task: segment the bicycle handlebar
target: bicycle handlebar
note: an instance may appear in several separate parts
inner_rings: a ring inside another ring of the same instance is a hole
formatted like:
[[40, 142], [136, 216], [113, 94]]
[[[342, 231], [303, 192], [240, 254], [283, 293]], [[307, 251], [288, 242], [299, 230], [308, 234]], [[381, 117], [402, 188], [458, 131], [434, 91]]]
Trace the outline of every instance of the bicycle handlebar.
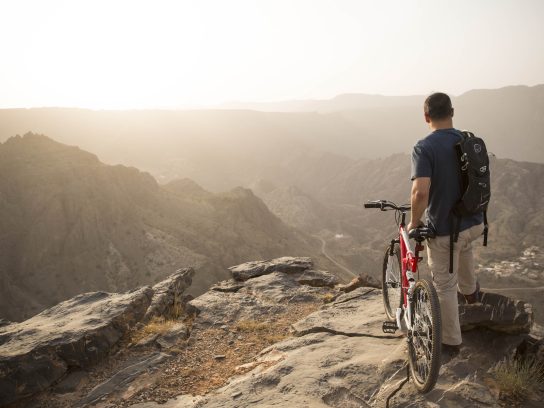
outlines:
[[364, 204], [364, 208], [378, 208], [382, 211], [386, 211], [388, 208], [400, 211], [405, 212], [411, 209], [411, 205], [409, 204], [400, 205], [400, 206], [396, 205], [396, 204], [386, 200], [378, 200], [374, 201], [368, 201]]
[[381, 203], [377, 202], [368, 202], [364, 204], [364, 208], [381, 208]]

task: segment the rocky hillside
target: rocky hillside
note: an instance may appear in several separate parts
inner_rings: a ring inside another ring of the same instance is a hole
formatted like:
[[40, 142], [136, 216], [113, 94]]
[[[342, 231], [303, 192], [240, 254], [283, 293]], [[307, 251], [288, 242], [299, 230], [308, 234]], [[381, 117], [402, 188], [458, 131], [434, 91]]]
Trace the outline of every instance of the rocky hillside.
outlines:
[[[380, 327], [384, 316], [380, 290], [369, 286], [363, 277], [348, 285], [338, 285], [337, 278], [326, 272], [315, 270], [309, 258], [282, 258], [269, 261], [248, 263], [229, 268], [232, 278], [215, 285], [193, 301], [183, 295], [194, 273], [192, 269], [181, 270], [157, 285], [119, 294], [91, 293], [78, 296], [47, 310], [27, 321], [0, 327], [0, 405], [10, 408], [33, 407], [55, 408], [66, 407], [204, 408], [219, 407], [383, 407], [389, 396], [394, 407], [434, 406], [477, 407], [496, 407], [520, 403], [509, 393], [509, 384], [499, 375], [504, 359], [542, 358], [542, 332], [532, 330], [533, 311], [530, 304], [491, 293], [485, 293], [481, 304], [460, 304], [464, 344], [459, 355], [443, 354], [439, 380], [434, 390], [425, 395], [418, 394], [411, 382], [403, 383], [406, 373], [406, 339], [400, 334], [383, 334]], [[544, 395], [538, 384], [520, 400], [527, 407], [538, 407]]]
[[161, 187], [151, 175], [130, 167], [104, 165], [93, 154], [54, 141], [44, 136], [28, 134], [22, 137], [12, 137], [0, 146], [0, 317], [15, 320], [27, 318], [49, 306], [82, 292], [99, 290], [122, 291], [135, 286], [152, 283], [168, 275], [176, 265], [194, 265], [196, 271], [194, 293], [200, 293], [214, 282], [225, 278], [225, 266], [251, 259], [265, 259], [287, 253], [316, 254], [318, 245], [305, 235], [285, 225], [250, 190], [239, 188], [223, 193], [211, 194], [190, 181], [182, 180]]

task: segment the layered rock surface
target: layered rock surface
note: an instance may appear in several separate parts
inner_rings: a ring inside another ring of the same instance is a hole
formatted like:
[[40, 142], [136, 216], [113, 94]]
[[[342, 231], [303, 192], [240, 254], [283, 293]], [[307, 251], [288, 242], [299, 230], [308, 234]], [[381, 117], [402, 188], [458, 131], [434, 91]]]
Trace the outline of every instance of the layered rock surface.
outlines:
[[102, 292], [85, 293], [63, 302], [21, 323], [13, 323], [0, 328], [0, 405], [12, 402], [44, 390], [65, 376], [69, 370], [90, 368], [108, 356], [115, 345], [138, 323], [150, 315], [154, 316], [172, 306], [174, 299], [180, 298], [183, 292], [190, 284], [194, 271], [190, 269], [183, 269], [151, 288], [146, 287], [120, 294], [113, 294]]
[[18, 398], [28, 396], [46, 388], [64, 375], [69, 366], [88, 367], [105, 357], [113, 345], [127, 332], [129, 328], [141, 319], [150, 303], [153, 291], [147, 287], [127, 294], [110, 294], [102, 292], [87, 293], [75, 297], [41, 313], [25, 322], [8, 325], [0, 329], [0, 401], [10, 402]]
[[[90, 370], [82, 364], [82, 369], [60, 379], [52, 389], [25, 401], [41, 407], [79, 406], [155, 408], [206, 407], [381, 407], [406, 376], [406, 341], [402, 334], [385, 334], [380, 330], [384, 317], [381, 290], [370, 287], [331, 287], [336, 281], [334, 276], [326, 272], [313, 270], [312, 260], [305, 258], [281, 258], [275, 260], [250, 263], [231, 268], [233, 279], [216, 284], [207, 292], [185, 304], [185, 320], [174, 323], [167, 333], [155, 334], [121, 349], [112, 357]], [[533, 317], [531, 305], [487, 292], [481, 304], [461, 305], [464, 346], [458, 356], [445, 356], [436, 389], [425, 395], [420, 395], [409, 381], [391, 400], [394, 407], [478, 407], [501, 406], [491, 370], [503, 358], [523, 349], [541, 357], [542, 342], [529, 336]], [[148, 311], [153, 289], [145, 288], [128, 294], [107, 296], [126, 296], [144, 292]], [[138, 317], [144, 320], [145, 309]], [[159, 293], [170, 293], [168, 288]], [[284, 331], [290, 325], [290, 334]]]

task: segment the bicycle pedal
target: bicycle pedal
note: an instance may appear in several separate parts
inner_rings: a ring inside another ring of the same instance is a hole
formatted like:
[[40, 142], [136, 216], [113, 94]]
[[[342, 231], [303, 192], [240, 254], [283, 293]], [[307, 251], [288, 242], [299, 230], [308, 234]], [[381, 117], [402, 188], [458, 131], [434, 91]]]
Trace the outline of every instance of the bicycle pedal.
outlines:
[[382, 323], [382, 330], [384, 333], [388, 333], [392, 334], [396, 332], [398, 329], [396, 322], [386, 321]]

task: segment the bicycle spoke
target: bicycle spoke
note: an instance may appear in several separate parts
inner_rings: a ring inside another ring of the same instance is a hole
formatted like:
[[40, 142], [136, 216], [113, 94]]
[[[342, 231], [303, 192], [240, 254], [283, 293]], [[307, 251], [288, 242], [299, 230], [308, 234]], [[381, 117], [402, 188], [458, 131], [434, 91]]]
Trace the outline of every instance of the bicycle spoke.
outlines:
[[418, 291], [415, 293], [414, 306], [414, 317], [412, 335], [413, 346], [416, 354], [416, 370], [422, 382], [424, 382], [429, 375], [432, 355], [432, 319], [431, 312], [429, 307], [427, 294], [423, 291]]

